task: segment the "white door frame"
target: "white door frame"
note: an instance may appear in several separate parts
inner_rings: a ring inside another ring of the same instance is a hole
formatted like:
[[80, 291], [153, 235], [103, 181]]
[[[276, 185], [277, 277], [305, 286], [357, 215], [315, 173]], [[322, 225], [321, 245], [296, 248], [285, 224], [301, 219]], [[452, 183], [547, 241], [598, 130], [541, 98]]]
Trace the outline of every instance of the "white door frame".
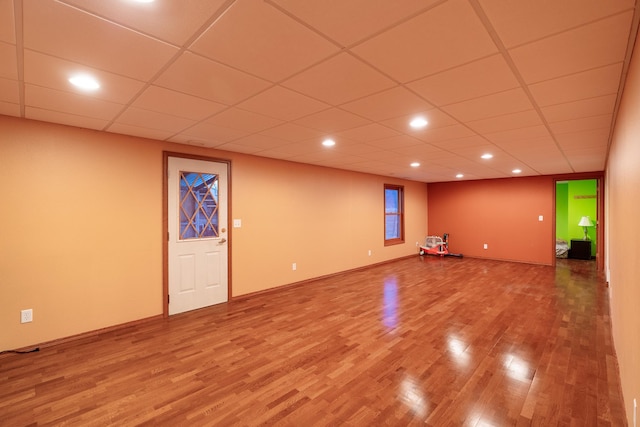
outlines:
[[162, 202], [162, 224], [163, 270], [162, 274], [163, 278], [162, 292], [163, 308], [163, 317], [169, 317], [169, 278], [168, 274], [169, 254], [168, 245], [169, 237], [168, 214], [168, 161], [169, 157], [174, 157], [213, 162], [222, 163], [226, 164], [227, 170], [227, 181], [228, 185], [227, 194], [227, 224], [223, 225], [227, 228], [228, 244], [227, 270], [228, 272], [228, 302], [232, 300], [232, 271], [231, 267], [232, 251], [232, 230], [230, 226], [232, 208], [231, 197], [231, 160], [204, 156], [173, 152], [163, 151], [163, 168], [162, 185], [163, 189]]

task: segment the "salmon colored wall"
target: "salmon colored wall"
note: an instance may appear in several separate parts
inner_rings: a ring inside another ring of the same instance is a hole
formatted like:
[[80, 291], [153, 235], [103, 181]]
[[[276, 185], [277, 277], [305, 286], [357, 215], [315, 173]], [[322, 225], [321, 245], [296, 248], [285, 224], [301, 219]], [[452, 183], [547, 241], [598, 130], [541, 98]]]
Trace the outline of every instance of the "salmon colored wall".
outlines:
[[[242, 228], [233, 229], [234, 268], [233, 273], [234, 295], [243, 295], [287, 283], [292, 283], [411, 254], [416, 252], [415, 242], [424, 239], [427, 215], [426, 184], [400, 181], [386, 178], [294, 163], [283, 166], [282, 162], [253, 157], [244, 160], [240, 171], [240, 165], [234, 165], [233, 196], [233, 217], [242, 220]], [[403, 184], [405, 188], [405, 208], [406, 244], [384, 247], [383, 212], [383, 183]], [[295, 261], [298, 270], [291, 270]]]
[[[242, 228], [231, 229], [232, 295], [237, 296], [401, 257], [416, 253], [415, 240], [423, 239], [426, 232], [427, 202], [426, 184], [260, 158], [244, 155], [0, 116], [0, 196], [0, 350], [28, 346], [162, 314], [162, 166], [163, 150], [224, 158], [232, 161], [232, 218], [242, 219]], [[385, 182], [405, 185], [407, 244], [388, 247], [383, 246], [383, 186]], [[34, 322], [20, 325], [20, 309], [34, 309]], [[291, 262], [297, 262], [298, 271], [291, 271]]]
[[637, 399], [640, 405], [640, 226], [638, 222], [640, 207], [640, 118], [640, 40], [636, 40], [635, 47], [615, 127], [606, 170], [606, 213], [607, 241], [605, 245], [607, 251], [605, 269], [610, 285], [611, 318], [614, 343], [619, 363], [621, 382], [628, 422], [633, 426], [633, 400]]
[[[554, 180], [550, 177], [524, 177], [516, 178], [474, 181], [463, 181], [428, 184], [429, 221], [428, 226], [429, 234], [438, 235], [450, 233], [450, 250], [466, 256], [552, 265], [555, 254], [555, 238], [553, 228], [555, 220], [554, 210]], [[539, 215], [543, 216], [543, 222], [538, 221]], [[482, 249], [486, 242], [488, 249]]]

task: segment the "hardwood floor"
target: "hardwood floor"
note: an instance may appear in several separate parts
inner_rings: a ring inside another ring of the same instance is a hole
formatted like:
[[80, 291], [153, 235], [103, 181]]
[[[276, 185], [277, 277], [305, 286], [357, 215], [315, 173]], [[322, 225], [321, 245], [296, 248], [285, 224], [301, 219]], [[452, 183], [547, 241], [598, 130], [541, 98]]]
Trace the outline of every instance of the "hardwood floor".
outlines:
[[381, 425], [484, 426], [536, 425], [541, 426], [626, 426], [617, 363], [612, 344], [606, 287], [595, 271], [594, 261], [561, 260], [556, 268], [507, 262], [418, 256], [408, 259], [268, 293], [44, 349], [37, 353], [0, 355], [0, 424], [4, 426], [39, 425], [207, 425], [376, 426]]

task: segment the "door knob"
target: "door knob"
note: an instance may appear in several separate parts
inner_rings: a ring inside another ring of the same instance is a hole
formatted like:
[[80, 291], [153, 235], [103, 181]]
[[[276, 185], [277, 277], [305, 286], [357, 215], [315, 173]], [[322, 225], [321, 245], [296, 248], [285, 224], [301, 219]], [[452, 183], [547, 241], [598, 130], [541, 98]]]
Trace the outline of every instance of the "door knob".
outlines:
[[222, 238], [220, 239], [218, 244], [222, 244], [226, 242], [227, 241], [226, 238]]

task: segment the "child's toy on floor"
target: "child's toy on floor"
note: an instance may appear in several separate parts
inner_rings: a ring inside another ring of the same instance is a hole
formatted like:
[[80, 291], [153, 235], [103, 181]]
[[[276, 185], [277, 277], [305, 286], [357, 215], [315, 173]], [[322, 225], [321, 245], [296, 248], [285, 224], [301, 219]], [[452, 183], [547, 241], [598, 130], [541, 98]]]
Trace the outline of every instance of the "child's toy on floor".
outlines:
[[424, 245], [419, 246], [419, 255], [438, 255], [443, 257], [446, 256], [463, 257], [463, 254], [457, 254], [449, 252], [448, 243], [448, 235], [449, 234], [445, 233], [442, 238], [439, 236], [427, 236]]

